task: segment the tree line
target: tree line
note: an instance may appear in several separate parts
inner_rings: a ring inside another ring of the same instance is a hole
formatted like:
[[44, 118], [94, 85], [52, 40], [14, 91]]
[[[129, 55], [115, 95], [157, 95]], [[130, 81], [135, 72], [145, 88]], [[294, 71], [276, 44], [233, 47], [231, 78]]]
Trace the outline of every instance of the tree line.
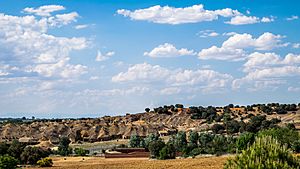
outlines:
[[178, 132], [177, 134], [170, 137], [169, 140], [165, 141], [157, 135], [151, 134], [145, 138], [135, 135], [131, 136], [129, 143], [129, 147], [140, 148], [144, 148], [150, 152], [150, 157], [158, 159], [174, 159], [176, 156], [176, 154], [185, 157], [194, 157], [198, 155], [205, 154], [209, 154], [218, 155], [240, 153], [247, 150], [258, 138], [270, 137], [278, 142], [281, 146], [285, 146], [288, 151], [292, 150], [295, 153], [300, 153], [300, 136], [298, 132], [290, 125], [283, 127], [277, 127], [266, 129], [261, 130], [257, 132], [245, 132], [238, 136], [234, 136], [230, 135], [201, 132], [191, 131], [187, 133], [183, 131]]
[[61, 137], [60, 140], [58, 147], [58, 150], [54, 151], [56, 150], [47, 149], [39, 147], [29, 146], [24, 143], [22, 143], [17, 140], [13, 140], [11, 144], [8, 144], [4, 142], [0, 144], [0, 169], [13, 169], [17, 168], [17, 165], [37, 165], [43, 167], [49, 167], [53, 165], [52, 159], [48, 156], [52, 154], [55, 155], [67, 156], [74, 153], [78, 156], [85, 156], [90, 153], [89, 152], [89, 151], [81, 148], [77, 148], [73, 149], [69, 146], [70, 142], [69, 138], [67, 137]]

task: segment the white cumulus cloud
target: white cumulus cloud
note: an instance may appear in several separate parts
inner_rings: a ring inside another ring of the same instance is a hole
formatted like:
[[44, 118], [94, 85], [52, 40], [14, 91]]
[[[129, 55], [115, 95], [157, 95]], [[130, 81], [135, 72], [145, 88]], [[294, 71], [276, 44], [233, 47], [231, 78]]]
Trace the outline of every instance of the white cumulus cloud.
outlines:
[[274, 53], [264, 53], [254, 52], [248, 56], [247, 61], [244, 65], [244, 71], [248, 72], [252, 70], [269, 68], [270, 67], [287, 65], [292, 66], [300, 64], [300, 55], [296, 55], [291, 53], [287, 54], [284, 58], [282, 58], [278, 55]]
[[[23, 76], [32, 76], [36, 74], [40, 76], [47, 77], [66, 78], [70, 78], [79, 76], [87, 71], [87, 67], [79, 64], [72, 64], [69, 62], [71, 58], [70, 53], [73, 51], [85, 49], [87, 47], [88, 41], [82, 37], [76, 37], [70, 38], [53, 36], [48, 33], [48, 28], [51, 26], [47, 18], [38, 19], [34, 16], [15, 16], [0, 14], [0, 51], [1, 49], [0, 58], [4, 64], [8, 64], [12, 67], [15, 67], [19, 70], [11, 70], [10, 73], [16, 73]], [[72, 17], [68, 16], [66, 18], [61, 17], [60, 19], [67, 21], [65, 24], [69, 23], [67, 18]]]
[[237, 61], [246, 59], [247, 55], [247, 54], [244, 49], [252, 49], [250, 48], [257, 50], [270, 50], [275, 48], [278, 47], [286, 46], [287, 44], [286, 43], [282, 43], [282, 38], [284, 38], [280, 35], [275, 35], [271, 33], [267, 32], [261, 35], [257, 38], [254, 38], [252, 35], [244, 33], [245, 34], [237, 34], [237, 33], [230, 37], [225, 41], [223, 43], [221, 47], [213, 46], [209, 48], [205, 49], [203, 49], [198, 53], [199, 59], [203, 59], [208, 60], [206, 59], [224, 60]]
[[275, 17], [271, 16], [272, 17], [263, 17], [260, 19], [259, 17], [253, 16], [239, 15], [234, 17], [229, 21], [225, 22], [225, 23], [233, 25], [244, 25], [260, 23], [262, 22], [263, 23], [268, 23], [273, 22], [275, 21]]
[[260, 19], [258, 17], [252, 16], [238, 15], [240, 16], [236, 16], [232, 18], [231, 19], [231, 20], [227, 22], [224, 22], [232, 25], [241, 25], [252, 24], [259, 23], [260, 21]]
[[299, 17], [295, 15], [292, 16], [285, 19], [288, 21], [290, 21], [299, 19]]
[[28, 7], [22, 10], [26, 13], [34, 14], [40, 16], [51, 16], [51, 13], [54, 12], [58, 11], [65, 10], [65, 7], [60, 5], [44, 5], [46, 6], [41, 6], [37, 8]]
[[261, 22], [267, 23], [272, 22], [276, 21], [275, 20], [275, 18], [271, 16], [272, 17], [263, 17], [261, 20]]
[[278, 55], [274, 53], [263, 53], [255, 52], [251, 54], [247, 57], [247, 62], [243, 65], [244, 67], [243, 71], [247, 73], [244, 77], [233, 80], [233, 88], [239, 88], [243, 86], [249, 86], [254, 90], [261, 88], [264, 88], [273, 86], [275, 87], [281, 84], [285, 83], [289, 83], [288, 78], [295, 77], [299, 77], [300, 73], [300, 55], [297, 55], [289, 53], [283, 58]]
[[215, 46], [213, 46], [207, 49], [203, 49], [198, 53], [199, 59], [207, 60], [211, 59], [220, 60], [227, 60], [236, 61], [243, 60], [246, 56], [246, 54], [244, 50], [240, 49], [229, 48], [223, 47], [219, 48]]
[[137, 64], [130, 67], [129, 67], [127, 72], [122, 72], [117, 75], [113, 76], [112, 79], [113, 82], [123, 82], [140, 80], [143, 81], [154, 81], [163, 79], [167, 77], [170, 73], [170, 71], [169, 70], [158, 65], [155, 65], [153, 66], [147, 63], [143, 63], [141, 64]]
[[195, 23], [200, 22], [217, 20], [219, 16], [224, 17], [231, 17], [235, 16], [240, 15], [239, 11], [228, 8], [216, 10], [206, 10], [202, 4], [198, 4], [200, 5], [195, 5], [188, 7], [178, 8], [167, 6], [160, 6], [158, 5], [143, 9], [139, 9], [132, 11], [124, 9], [121, 9], [117, 10], [117, 13], [126, 17], [129, 17], [134, 20], [144, 20], [156, 23], [165, 24], [174, 24]]
[[115, 52], [113, 51], [108, 52], [104, 54], [101, 54], [103, 53], [99, 50], [98, 49], [97, 55], [95, 60], [100, 62], [103, 61], [108, 60], [110, 58], [114, 55], [115, 55]]
[[155, 58], [164, 57], [174, 57], [190, 55], [196, 55], [196, 54], [193, 50], [189, 50], [185, 48], [178, 49], [173, 45], [168, 43], [164, 43], [166, 44], [160, 45], [149, 52], [145, 52], [144, 55], [147, 56]]
[[[167, 95], [177, 93], [181, 91], [180, 87], [186, 87], [188, 86], [192, 88], [200, 88], [204, 92], [210, 92], [216, 89], [224, 89], [230, 85], [233, 79], [232, 75], [220, 73], [213, 70], [206, 69], [190, 70], [183, 70], [179, 69], [175, 70], [171, 70], [157, 65], [151, 65], [147, 63], [137, 64], [130, 67], [128, 69], [126, 72], [122, 72], [112, 77], [112, 81], [116, 83], [124, 82], [141, 83], [145, 83], [150, 84], [154, 82], [160, 82], [159, 84], [164, 87], [164, 88], [160, 90], [160, 94], [165, 94]], [[165, 88], [164, 86], [169, 86]]]
[[78, 29], [84, 29], [88, 27], [88, 25], [84, 24], [82, 25], [77, 25], [73, 28]]
[[75, 19], [80, 16], [79, 15], [77, 12], [70, 12], [72, 13], [62, 14], [57, 14], [56, 17], [56, 22], [63, 23], [61, 24], [66, 25], [72, 22], [78, 21]]
[[226, 86], [226, 84], [232, 80], [232, 76], [228, 74], [224, 74], [217, 72], [213, 70], [204, 70], [198, 69], [200, 70], [184, 70], [174, 73], [170, 76], [168, 80], [171, 84], [178, 85], [200, 85], [202, 84], [209, 88], [210, 87], [212, 88], [217, 87], [221, 87], [221, 88]]
[[295, 43], [291, 46], [296, 49], [300, 48], [300, 43]]
[[282, 44], [280, 40], [284, 37], [280, 35], [275, 35], [269, 32], [265, 32], [257, 38], [253, 38], [252, 35], [244, 33], [245, 34], [236, 34], [232, 36], [224, 42], [222, 46], [225, 47], [242, 49], [243, 48], [254, 48], [257, 50], [270, 50], [274, 48], [279, 47], [286, 46], [286, 44]]
[[219, 36], [219, 33], [218, 33], [213, 30], [203, 30], [205, 31], [200, 31], [196, 34], [200, 37], [203, 38], [210, 37], [214, 37]]

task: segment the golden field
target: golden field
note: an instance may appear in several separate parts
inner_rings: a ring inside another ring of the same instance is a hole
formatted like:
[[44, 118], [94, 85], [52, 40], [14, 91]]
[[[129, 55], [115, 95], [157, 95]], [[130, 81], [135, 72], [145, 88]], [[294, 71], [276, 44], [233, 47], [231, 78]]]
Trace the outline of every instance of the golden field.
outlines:
[[[54, 164], [52, 168], [55, 169], [200, 169], [218, 169], [223, 168], [223, 165], [228, 157], [201, 157], [192, 159], [192, 158], [185, 159], [163, 160], [150, 160], [147, 158], [127, 158], [107, 159], [100, 157], [67, 157], [65, 161], [63, 157], [52, 157]], [[29, 169], [38, 169], [38, 167], [34, 168]]]

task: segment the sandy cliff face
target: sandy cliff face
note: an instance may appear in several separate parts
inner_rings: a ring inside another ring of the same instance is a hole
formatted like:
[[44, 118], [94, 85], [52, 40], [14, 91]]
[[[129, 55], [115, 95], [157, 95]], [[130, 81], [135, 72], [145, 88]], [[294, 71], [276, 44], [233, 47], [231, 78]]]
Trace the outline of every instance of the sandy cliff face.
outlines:
[[60, 122], [49, 122], [51, 121], [41, 122], [36, 121], [29, 124], [23, 124], [19, 125], [15, 124], [8, 124], [0, 126], [1, 140], [9, 140], [23, 138], [31, 138], [40, 142], [49, 140], [56, 144], [61, 136], [68, 136], [73, 142], [82, 141], [92, 142], [123, 138], [129, 138], [131, 135], [136, 134], [142, 136], [146, 136], [151, 133], [157, 133], [160, 131], [170, 132], [174, 131], [180, 127], [185, 129], [192, 128], [199, 126], [201, 120], [191, 120], [189, 115], [184, 110], [179, 112], [174, 112], [170, 115], [153, 113], [142, 113], [123, 116], [108, 117], [80, 120], [64, 120]]
[[[204, 130], [210, 128], [213, 124], [208, 124], [205, 119], [201, 119], [195, 120], [191, 119], [191, 114], [189, 114], [189, 109], [183, 109], [177, 112], [170, 112], [170, 114], [146, 113], [133, 114], [124, 116], [109, 117], [109, 116], [93, 119], [71, 120], [61, 120], [57, 122], [51, 121], [44, 121], [42, 122], [36, 121], [29, 124], [10, 124], [0, 125], [0, 132], [1, 134], [0, 141], [9, 141], [13, 139], [27, 138], [25, 140], [36, 142], [49, 141], [52, 143], [58, 143], [60, 136], [68, 136], [72, 142], [84, 141], [87, 142], [92, 142], [109, 140], [113, 139], [128, 138], [132, 135], [148, 136], [151, 133], [158, 133], [166, 135], [176, 132], [178, 130]], [[268, 119], [276, 117], [281, 119], [282, 123], [295, 122], [300, 124], [300, 114], [299, 111], [296, 113], [291, 113], [284, 115], [273, 115], [267, 116]]]

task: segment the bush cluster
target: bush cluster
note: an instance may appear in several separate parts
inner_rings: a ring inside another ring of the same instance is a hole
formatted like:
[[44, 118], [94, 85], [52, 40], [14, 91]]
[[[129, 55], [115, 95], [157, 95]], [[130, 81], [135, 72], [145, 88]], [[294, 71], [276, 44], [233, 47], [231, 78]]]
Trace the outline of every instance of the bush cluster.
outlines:
[[[34, 165], [38, 163], [38, 161], [40, 161], [39, 163], [44, 165], [44, 162], [46, 166], [50, 163], [51, 159], [47, 158], [51, 153], [55, 153], [48, 149], [44, 149], [39, 147], [27, 146], [25, 145], [27, 144], [22, 143], [17, 140], [13, 140], [13, 141], [10, 145], [6, 143], [0, 143], [0, 169], [7, 169], [16, 168], [17, 164], [27, 164]], [[63, 137], [62, 139], [61, 137], [60, 143], [58, 149], [58, 154], [65, 155], [72, 153], [72, 149], [69, 146], [70, 141], [67, 137]], [[79, 155], [84, 155], [88, 153], [86, 150], [80, 149], [76, 149], [76, 153]], [[41, 159], [45, 159], [43, 160], [41, 162]]]
[[241, 153], [234, 158], [228, 160], [224, 167], [226, 169], [241, 169], [245, 168], [254, 169], [258, 168], [269, 169], [278, 169], [276, 168], [285, 169], [298, 169], [300, 165], [300, 160], [294, 157], [287, 147], [286, 145], [282, 145], [279, 141], [270, 136], [264, 136], [262, 137], [257, 137], [254, 143]]
[[88, 150], [81, 148], [75, 148], [74, 151], [77, 156], [85, 156], [90, 153], [89, 150]]
[[[248, 112], [253, 112], [256, 108], [261, 113], [270, 115], [271, 114], [275, 113], [280, 114], [285, 114], [289, 111], [293, 111], [294, 112], [298, 110], [300, 106], [299, 107], [300, 103], [299, 102], [298, 106], [295, 104], [284, 104], [274, 103], [271, 103], [267, 104], [256, 104], [244, 106], [235, 105], [231, 104], [228, 105], [223, 107], [219, 107], [207, 106], [209, 107], [197, 106], [199, 107], [193, 106], [189, 107], [189, 109], [188, 113], [190, 113], [192, 119], [206, 119], [208, 123], [215, 121], [215, 122], [219, 122], [224, 118], [225, 114], [229, 114], [231, 116], [237, 116], [233, 114], [232, 115], [231, 108], [244, 108], [246, 112], [244, 113], [248, 114]], [[174, 112], [177, 112], [179, 108], [183, 108], [185, 107], [181, 104], [177, 104], [174, 106], [175, 105], [171, 105], [169, 106], [165, 105], [162, 107], [158, 107], [153, 109], [154, 113], [171, 115], [173, 111]], [[218, 107], [219, 109], [224, 109], [224, 111], [222, 115], [217, 115], [217, 111]], [[150, 108], [146, 108], [145, 110], [146, 112], [150, 112]], [[250, 115], [246, 117], [249, 118], [254, 114], [250, 114]]]
[[18, 164], [32, 164], [30, 165], [36, 164], [37, 161], [50, 155], [51, 151], [50, 150], [46, 150], [38, 147], [27, 146], [23, 143], [18, 142], [20, 141], [15, 140], [9, 145], [5, 143], [0, 143], [0, 156], [6, 155], [11, 157], [17, 160], [18, 162]]
[[240, 121], [234, 120], [224, 121], [223, 124], [218, 123], [214, 124], [211, 128], [214, 133], [217, 134], [221, 134], [225, 132], [225, 130], [227, 134], [233, 134], [237, 133], [250, 132], [255, 133], [261, 130], [278, 127], [277, 124], [278, 122], [279, 124], [280, 120], [275, 118], [270, 120], [267, 120], [265, 115], [259, 115], [257, 116], [252, 116], [249, 121], [250, 122], [245, 123], [244, 121]]
[[13, 157], [12, 157], [8, 155], [2, 155], [4, 156], [0, 156], [0, 169], [14, 169], [16, 168], [18, 163], [19, 163], [18, 160]]
[[179, 132], [175, 135], [171, 135], [167, 143], [166, 143], [160, 138], [156, 135], [152, 134], [145, 138], [142, 138], [138, 136], [132, 136], [130, 140], [130, 147], [143, 147], [150, 151], [151, 158], [166, 159], [175, 158], [176, 152], [180, 152], [185, 157], [192, 156], [190, 157], [196, 156], [200, 154], [216, 154], [214, 155], [230, 154], [243, 151], [247, 149], [254, 142], [255, 138], [261, 137], [270, 136], [275, 139], [281, 144], [285, 145], [293, 151], [298, 153], [300, 150], [300, 136], [296, 130], [292, 128], [284, 127], [278, 127], [274, 128], [266, 129], [260, 131], [256, 133], [252, 132], [245, 132], [238, 136], [227, 135], [223, 134], [205, 133], [204, 132], [200, 133], [193, 131], [189, 132], [188, 134], [182, 131]]
[[51, 159], [47, 157], [48, 158], [44, 158], [38, 161], [37, 160], [37, 165], [39, 165], [41, 167], [52, 167], [53, 163], [52, 159]]

